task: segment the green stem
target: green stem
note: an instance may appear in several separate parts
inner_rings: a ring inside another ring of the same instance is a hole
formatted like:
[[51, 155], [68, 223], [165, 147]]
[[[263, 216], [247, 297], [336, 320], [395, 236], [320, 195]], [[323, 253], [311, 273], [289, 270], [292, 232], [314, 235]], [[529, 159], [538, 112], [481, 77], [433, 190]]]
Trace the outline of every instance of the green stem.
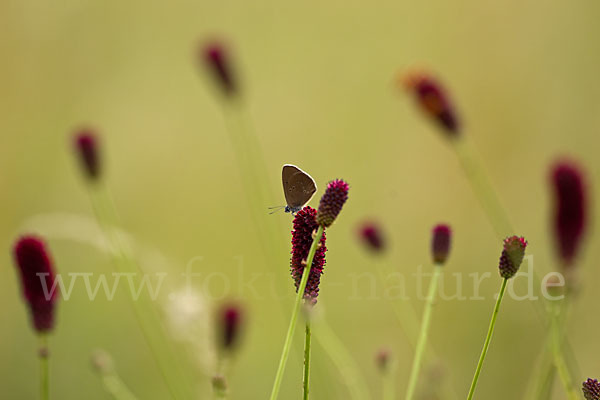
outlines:
[[49, 355], [47, 334], [42, 333], [39, 337], [39, 345], [38, 354], [40, 366], [40, 400], [49, 400], [49, 364], [48, 359]]
[[562, 336], [560, 326], [561, 307], [554, 304], [551, 316], [552, 351], [554, 363], [564, 389], [567, 395], [570, 400], [575, 400], [579, 398], [576, 390], [573, 385], [573, 381], [563, 355], [561, 348]]
[[[194, 397], [190, 394], [185, 395], [180, 392], [186, 390], [187, 385], [179, 379], [183, 374], [178, 373], [178, 363], [174, 360], [172, 351], [163, 350], [170, 347], [164, 331], [164, 327], [153, 305], [142, 292], [138, 300], [131, 298], [131, 303], [134, 316], [155, 363], [172, 398], [179, 399]], [[143, 270], [135, 261], [117, 230], [118, 222], [118, 215], [107, 189], [100, 181], [90, 188], [92, 203], [96, 217], [112, 250], [117, 272], [127, 274], [144, 274]]]
[[430, 284], [419, 335], [417, 343], [410, 376], [405, 398], [408, 400], [412, 400], [416, 389], [417, 383], [422, 361], [425, 351], [430, 323], [439, 280], [443, 266], [437, 263], [434, 268], [434, 273]]
[[[397, 302], [399, 301], [391, 301], [392, 307], [400, 325], [400, 327], [409, 343], [409, 344], [414, 350], [416, 347], [418, 332], [418, 320], [413, 305], [406, 301]], [[380, 279], [383, 285], [384, 285], [384, 291], [386, 287], [386, 277], [383, 269], [379, 263], [376, 263], [376, 268]]]
[[390, 360], [390, 364], [388, 369], [385, 373], [383, 380], [383, 397], [382, 395], [383, 400], [395, 400], [395, 382], [394, 378], [395, 374], [395, 364], [396, 364], [394, 360]]
[[301, 282], [298, 288], [295, 302], [292, 313], [279, 364], [275, 379], [270, 398], [270, 400], [274, 400], [277, 399], [279, 393], [283, 375], [290, 352], [293, 335], [296, 325], [306, 286], [312, 265], [314, 257], [324, 231], [323, 227], [320, 225], [314, 237], [306, 262], [306, 266], [303, 271]]
[[311, 347], [311, 326], [310, 321], [307, 320], [305, 330], [305, 339], [304, 362], [303, 389], [303, 400], [309, 400], [309, 391], [310, 369]]
[[318, 326], [318, 331], [316, 337], [324, 352], [330, 357], [348, 390], [349, 397], [354, 400], [367, 400], [371, 398], [363, 376], [359, 373], [359, 369], [355, 361], [351, 356], [348, 350], [325, 321], [321, 320]]
[[460, 138], [453, 142], [461, 166], [470, 184], [472, 189], [488, 217], [490, 222], [499, 238], [503, 238], [514, 233], [510, 219], [504, 208], [501, 204], [496, 193], [481, 164], [476, 157], [473, 150], [464, 138]]
[[506, 288], [508, 279], [504, 278], [502, 282], [501, 288], [495, 305], [490, 323], [484, 345], [478, 362], [471, 386], [469, 392], [467, 400], [472, 400], [477, 384], [482, 367], [487, 354], [488, 349], [491, 341], [499, 310]]

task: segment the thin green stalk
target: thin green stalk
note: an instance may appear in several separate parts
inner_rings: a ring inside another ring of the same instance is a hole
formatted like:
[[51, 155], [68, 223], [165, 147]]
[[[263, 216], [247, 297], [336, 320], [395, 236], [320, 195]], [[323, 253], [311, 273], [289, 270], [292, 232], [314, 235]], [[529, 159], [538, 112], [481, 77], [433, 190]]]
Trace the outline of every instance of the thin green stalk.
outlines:
[[118, 376], [113, 374], [110, 374], [102, 377], [102, 379], [105, 390], [112, 396], [114, 400], [137, 400], [137, 398], [133, 395], [122, 381]]
[[388, 369], [385, 373], [383, 379], [383, 394], [382, 396], [383, 400], [395, 400], [395, 378], [394, 380], [395, 375], [396, 363], [394, 360], [390, 360], [390, 364]]
[[406, 393], [405, 400], [412, 400], [415, 392], [422, 361], [425, 351], [430, 323], [439, 280], [443, 266], [437, 263], [434, 268], [434, 273], [430, 284], [426, 303], [421, 324], [420, 332], [415, 351], [415, 355], [413, 361], [412, 368]]
[[358, 400], [366, 400], [371, 399], [368, 389], [363, 376], [359, 373], [359, 369], [355, 361], [351, 356], [349, 352], [333, 331], [330, 326], [323, 321], [318, 325], [316, 337], [322, 349], [328, 354], [341, 376], [344, 383], [348, 390], [349, 399]]
[[482, 367], [487, 354], [488, 349], [491, 341], [499, 310], [506, 288], [508, 279], [504, 278], [502, 282], [501, 288], [495, 305], [490, 323], [484, 345], [478, 362], [471, 386], [468, 395], [467, 400], [472, 400], [477, 384]]
[[[400, 327], [410, 346], [415, 350], [416, 346], [418, 333], [418, 319], [414, 307], [407, 301], [398, 302], [396, 301], [390, 301], [392, 307], [400, 324]], [[376, 263], [376, 269], [380, 279], [385, 289], [386, 279], [382, 266], [378, 263]]]
[[473, 150], [468, 142], [463, 138], [453, 141], [457, 155], [464, 172], [467, 177], [472, 189], [489, 219], [498, 237], [503, 238], [514, 233], [510, 219], [504, 208], [501, 204], [495, 191], [481, 164], [476, 157]]
[[[141, 332], [169, 392], [173, 399], [183, 399], [193, 397], [190, 390], [189, 394], [184, 394], [188, 389], [187, 383], [181, 381], [182, 374], [178, 372], [179, 368], [173, 357], [173, 352], [168, 350], [170, 346], [162, 323], [153, 304], [150, 303], [142, 292], [138, 300], [131, 298], [132, 309]], [[143, 274], [141, 267], [136, 263], [116, 229], [118, 218], [114, 205], [107, 190], [101, 182], [97, 182], [90, 189], [92, 203], [96, 217], [113, 251], [115, 265], [119, 273], [130, 274]]]
[[320, 225], [314, 237], [306, 262], [306, 266], [303, 271], [302, 278], [298, 288], [296, 298], [283, 348], [270, 399], [273, 400], [277, 399], [279, 393], [283, 375], [290, 352], [293, 335], [296, 325], [306, 286], [312, 265], [314, 257], [324, 231], [323, 227]]
[[566, 394], [570, 400], [575, 400], [579, 398], [576, 390], [573, 385], [573, 381], [563, 355], [561, 348], [562, 336], [560, 324], [561, 307], [554, 304], [552, 315], [551, 327], [552, 343], [552, 352], [555, 366]]
[[40, 400], [49, 400], [49, 363], [48, 359], [49, 355], [47, 334], [42, 333], [39, 337], [39, 346], [38, 353], [40, 369]]
[[311, 326], [310, 321], [307, 320], [305, 330], [305, 339], [304, 362], [303, 389], [303, 400], [309, 400], [309, 391], [310, 369], [311, 347]]

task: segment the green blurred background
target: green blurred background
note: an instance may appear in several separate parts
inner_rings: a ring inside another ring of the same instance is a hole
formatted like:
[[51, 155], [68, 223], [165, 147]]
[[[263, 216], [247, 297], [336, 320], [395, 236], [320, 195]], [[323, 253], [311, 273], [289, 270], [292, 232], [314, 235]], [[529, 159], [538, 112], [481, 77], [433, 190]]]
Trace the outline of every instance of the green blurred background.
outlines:
[[[146, 262], [158, 264], [156, 253], [168, 260], [157, 268], [177, 276], [194, 256], [204, 257], [195, 267], [199, 273], [221, 272], [230, 280], [229, 291], [221, 279], [196, 280], [198, 290], [217, 300], [205, 303], [205, 311], [225, 298], [237, 298], [246, 308], [247, 331], [230, 375], [231, 399], [259, 399], [268, 397], [278, 361], [293, 297], [292, 281], [288, 278], [290, 215], [266, 215], [266, 207], [283, 203], [279, 170], [284, 163], [296, 163], [314, 177], [321, 189], [312, 203], [315, 206], [328, 179], [345, 178], [351, 185], [350, 198], [338, 221], [328, 232], [328, 252], [318, 308], [340, 339], [349, 348], [369, 386], [373, 398], [380, 397], [380, 380], [374, 365], [374, 354], [382, 345], [391, 348], [398, 360], [397, 382], [401, 399], [413, 354], [392, 313], [390, 302], [381, 298], [352, 299], [352, 274], [373, 270], [373, 259], [356, 241], [356, 227], [365, 219], [380, 220], [389, 238], [390, 250], [384, 261], [389, 269], [410, 275], [420, 265], [429, 269], [429, 229], [439, 221], [451, 223], [456, 234], [448, 272], [493, 272], [481, 286], [482, 301], [438, 301], [430, 338], [445, 365], [447, 383], [462, 397], [466, 396], [499, 283], [496, 267], [501, 246], [462, 173], [452, 149], [397, 86], [398, 73], [410, 67], [426, 67], [445, 81], [465, 125], [465, 135], [476, 148], [519, 233], [526, 236], [540, 274], [556, 268], [549, 228], [548, 164], [563, 154], [578, 160], [587, 169], [587, 183], [598, 187], [598, 133], [600, 132], [600, 3], [593, 1], [0, 1], [0, 190], [3, 192], [2, 225], [0, 227], [4, 279], [0, 279], [0, 385], [3, 399], [31, 399], [37, 396], [36, 338], [30, 329], [9, 250], [17, 236], [29, 230], [46, 235], [59, 272], [110, 272], [110, 256], [85, 241], [94, 237], [93, 212], [72, 152], [71, 134], [81, 124], [94, 127], [101, 134], [106, 175], [125, 229], [145, 249]], [[57, 329], [51, 339], [52, 399], [109, 399], [89, 365], [90, 353], [97, 347], [111, 352], [122, 377], [141, 399], [168, 398], [126, 301], [126, 291], [120, 291], [112, 302], [100, 296], [93, 302], [77, 287], [70, 300], [60, 302]], [[264, 155], [274, 198], [264, 206], [266, 224], [273, 224], [285, 245], [279, 251], [280, 265], [264, 265], [226, 129], [221, 105], [197, 60], [198, 44], [220, 37], [229, 45]], [[476, 396], [487, 399], [523, 398], [545, 331], [532, 305], [506, 298]], [[593, 219], [579, 267], [584, 284], [568, 324], [582, 375], [575, 378], [600, 377], [595, 260], [599, 257]], [[340, 376], [321, 347], [315, 345], [312, 399], [348, 398]], [[287, 369], [281, 399], [300, 398], [302, 336], [296, 336], [295, 347]], [[289, 295], [276, 299], [266, 293], [261, 299], [238, 284], [241, 264], [248, 280], [254, 273], [271, 274], [255, 284], [260, 291], [268, 291], [273, 283]], [[207, 399], [206, 368], [189, 368]], [[190, 346], [189, 358], [205, 365], [209, 353]], [[558, 384], [555, 398], [565, 398]], [[408, 285], [408, 294], [414, 297], [415, 287]], [[446, 288], [455, 278], [445, 276]], [[597, 195], [590, 193], [593, 210]], [[464, 292], [472, 294], [467, 281]]]

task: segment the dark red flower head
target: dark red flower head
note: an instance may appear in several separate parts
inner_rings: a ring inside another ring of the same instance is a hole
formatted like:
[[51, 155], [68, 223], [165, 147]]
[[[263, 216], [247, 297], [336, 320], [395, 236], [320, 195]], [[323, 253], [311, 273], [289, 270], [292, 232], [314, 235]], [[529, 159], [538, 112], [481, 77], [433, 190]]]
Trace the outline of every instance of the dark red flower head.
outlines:
[[235, 81], [230, 59], [227, 50], [224, 45], [218, 42], [212, 42], [203, 46], [202, 53], [203, 62], [208, 69], [214, 80], [222, 89], [224, 94], [228, 96], [234, 95], [237, 91], [237, 85]]
[[93, 181], [98, 180], [100, 173], [100, 163], [99, 148], [97, 138], [94, 132], [88, 129], [83, 129], [76, 133], [74, 138], [75, 149], [78, 155], [82, 168], [89, 179]]
[[340, 212], [348, 197], [349, 186], [344, 180], [337, 179], [328, 183], [326, 190], [322, 197], [318, 209], [317, 218], [318, 224], [328, 228], [334, 221]]
[[560, 162], [553, 166], [552, 171], [551, 178], [554, 194], [554, 208], [553, 225], [554, 233], [559, 255], [565, 265], [571, 265], [576, 255], [582, 239], [586, 226], [586, 193], [582, 172], [575, 164], [568, 162]]
[[409, 91], [413, 94], [422, 110], [432, 118], [453, 137], [458, 136], [460, 128], [459, 123], [452, 104], [445, 90], [440, 83], [433, 77], [425, 73], [420, 72], [408, 74], [405, 78], [405, 85]]
[[584, 396], [586, 400], [600, 400], [600, 383], [595, 379], [588, 378], [582, 385], [582, 389]]
[[434, 263], [439, 264], [444, 264], [446, 261], [449, 254], [451, 243], [451, 228], [447, 225], [441, 224], [434, 227], [432, 231], [432, 238], [431, 247], [432, 255]]
[[376, 253], [379, 253], [383, 251], [385, 247], [385, 242], [383, 236], [382, 231], [379, 225], [373, 222], [367, 222], [360, 226], [358, 232], [359, 238], [365, 245], [369, 249]]
[[221, 345], [223, 349], [228, 351], [233, 349], [236, 346], [239, 335], [242, 322], [242, 309], [237, 305], [230, 304], [223, 306], [219, 313], [219, 318], [218, 325], [219, 323]]
[[[296, 290], [298, 290], [302, 277], [305, 265], [313, 240], [313, 233], [318, 229], [319, 225], [317, 222], [317, 211], [309, 206], [306, 206], [296, 214], [293, 221], [292, 242], [291, 274], [295, 284]], [[314, 304], [317, 302], [320, 280], [325, 262], [326, 242], [325, 232], [323, 235], [315, 254], [305, 290], [304, 297], [309, 303]]]
[[14, 247], [14, 258], [16, 266], [20, 273], [23, 296], [29, 307], [35, 330], [40, 333], [51, 331], [54, 325], [54, 315], [55, 305], [58, 295], [55, 286], [55, 273], [52, 261], [44, 243], [41, 239], [33, 236], [24, 236], [18, 240]]
[[389, 349], [385, 348], [383, 348], [378, 351], [376, 355], [375, 360], [377, 366], [379, 370], [383, 374], [387, 372], [389, 367], [391, 356]]
[[513, 236], [505, 239], [504, 242], [504, 246], [499, 263], [499, 271], [501, 276], [507, 279], [513, 277], [517, 272], [523, 260], [526, 248], [528, 243], [523, 237]]

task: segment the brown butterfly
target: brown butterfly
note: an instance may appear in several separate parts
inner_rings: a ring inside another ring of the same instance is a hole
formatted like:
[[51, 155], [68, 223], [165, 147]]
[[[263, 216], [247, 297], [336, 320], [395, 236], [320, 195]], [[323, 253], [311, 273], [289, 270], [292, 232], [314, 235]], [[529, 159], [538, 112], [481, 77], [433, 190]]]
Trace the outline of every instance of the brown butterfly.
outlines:
[[316, 184], [313, 178], [307, 173], [295, 165], [285, 164], [282, 169], [282, 182], [287, 205], [279, 207], [271, 207], [271, 209], [276, 209], [270, 213], [273, 213], [284, 207], [286, 213], [290, 213], [294, 214], [302, 209], [311, 199], [317, 190]]

